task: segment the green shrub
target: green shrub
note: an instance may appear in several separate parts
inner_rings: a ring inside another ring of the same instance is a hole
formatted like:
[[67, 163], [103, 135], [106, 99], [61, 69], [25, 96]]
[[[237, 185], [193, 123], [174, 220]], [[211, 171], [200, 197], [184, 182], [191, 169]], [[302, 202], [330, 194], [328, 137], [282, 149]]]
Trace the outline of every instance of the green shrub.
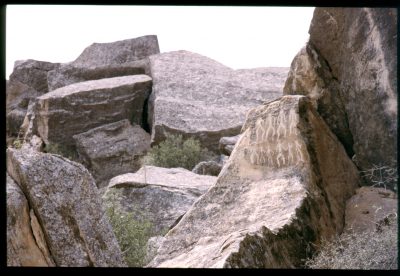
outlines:
[[[149, 221], [145, 219], [143, 214], [139, 214], [135, 213], [135, 218], [132, 212], [124, 212], [117, 200], [119, 191], [112, 191], [105, 197], [106, 207], [106, 212], [124, 257], [127, 264], [131, 267], [143, 267], [146, 263], [146, 259], [147, 241], [152, 235], [151, 231], [152, 225]], [[136, 219], [139, 215], [142, 219]]]
[[70, 146], [66, 146], [61, 144], [55, 143], [49, 144], [51, 143], [47, 144], [46, 144], [44, 148], [44, 152], [48, 153], [57, 154], [69, 159], [73, 161], [78, 161], [79, 159], [78, 155], [74, 148]]
[[23, 141], [17, 138], [17, 139], [14, 140], [12, 144], [14, 148], [19, 149], [21, 149], [23, 142]]
[[165, 140], [158, 145], [152, 148], [146, 155], [143, 160], [144, 165], [151, 165], [160, 167], [171, 168], [181, 167], [190, 170], [196, 165], [200, 162], [212, 158], [212, 154], [206, 149], [202, 149], [199, 141], [192, 138], [190, 138], [184, 141], [181, 135], [172, 135], [168, 134]]
[[353, 232], [349, 233], [344, 233], [333, 241], [329, 242], [325, 241], [321, 246], [322, 249], [311, 259], [307, 260], [306, 265], [308, 268], [317, 269], [383, 269], [398, 269], [397, 258], [398, 254], [397, 241], [398, 235], [397, 216], [393, 215], [391, 219], [385, 219], [386, 224], [381, 224], [377, 230], [371, 230], [358, 233]]

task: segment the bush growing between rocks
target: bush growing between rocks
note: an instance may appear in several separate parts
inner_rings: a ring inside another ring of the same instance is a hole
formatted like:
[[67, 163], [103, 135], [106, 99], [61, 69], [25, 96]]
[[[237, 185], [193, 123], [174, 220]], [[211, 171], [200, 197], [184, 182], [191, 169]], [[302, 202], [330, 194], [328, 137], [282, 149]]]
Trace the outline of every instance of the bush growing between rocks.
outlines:
[[126, 262], [131, 267], [142, 267], [147, 264], [146, 254], [147, 248], [147, 243], [152, 234], [151, 232], [152, 224], [144, 218], [143, 214], [138, 214], [143, 218], [139, 220], [135, 219], [132, 212], [124, 212], [117, 201], [119, 191], [112, 191], [105, 198], [106, 208], [106, 212]]
[[191, 170], [201, 161], [204, 161], [212, 158], [212, 153], [206, 149], [202, 149], [199, 141], [195, 139], [191, 138], [184, 141], [182, 135], [175, 135], [167, 134], [166, 139], [158, 145], [151, 148], [147, 155], [143, 159], [143, 165], [150, 165], [167, 168], [176, 168], [181, 167], [186, 169]]
[[371, 230], [360, 233], [351, 232], [343, 234], [331, 242], [324, 241], [321, 247], [321, 251], [312, 258], [306, 261], [306, 267], [314, 269], [364, 269], [362, 270], [377, 269], [390, 270], [398, 268], [397, 257], [398, 259], [398, 235], [397, 214], [392, 214], [378, 224], [376, 230]]

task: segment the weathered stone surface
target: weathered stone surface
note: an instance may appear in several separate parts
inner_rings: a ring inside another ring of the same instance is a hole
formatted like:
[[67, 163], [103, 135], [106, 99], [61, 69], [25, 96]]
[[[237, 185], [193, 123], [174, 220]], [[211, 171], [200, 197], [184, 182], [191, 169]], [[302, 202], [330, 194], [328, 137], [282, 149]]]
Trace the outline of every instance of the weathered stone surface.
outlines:
[[10, 81], [18, 81], [34, 89], [42, 94], [48, 92], [47, 73], [52, 70], [57, 68], [61, 65], [58, 63], [53, 63], [28, 59], [30, 60], [26, 60], [16, 61], [14, 67], [13, 71], [9, 78]]
[[240, 137], [240, 135], [235, 135], [237, 136], [227, 137], [222, 137], [219, 141], [219, 149], [220, 153], [225, 155], [229, 156], [233, 150], [236, 144]]
[[146, 132], [138, 125], [132, 126], [126, 118], [125, 120], [101, 126], [80, 134], [73, 136], [76, 146], [77, 151], [85, 166], [89, 170], [96, 181], [97, 187], [104, 187], [108, 185], [108, 181], [113, 177], [124, 173], [137, 171], [141, 167], [140, 158], [145, 155], [150, 148], [150, 135]]
[[368, 230], [376, 230], [378, 225], [386, 218], [390, 215], [397, 214], [398, 201], [396, 195], [391, 191], [386, 189], [373, 187], [362, 187], [356, 190], [356, 194], [348, 200], [346, 204], [345, 231], [349, 231], [362, 232]]
[[70, 64], [76, 67], [93, 67], [113, 65], [118, 65], [147, 58], [148, 56], [160, 53], [157, 37], [156, 35], [147, 35], [147, 36], [107, 43], [94, 43], [85, 49], [77, 59]]
[[30, 100], [40, 95], [40, 93], [28, 85], [24, 84], [17, 80], [7, 81], [6, 92], [6, 127], [8, 135], [17, 136], [21, 125], [24, 119]]
[[204, 56], [186, 51], [175, 51], [149, 57], [150, 61], [151, 75], [153, 79], [153, 91], [149, 100], [149, 124], [152, 129], [152, 143], [156, 144], [165, 139], [165, 133], [182, 134], [184, 138], [193, 137], [200, 140], [202, 146], [217, 153], [219, 139], [224, 136], [232, 136], [238, 134], [243, 123], [248, 109], [258, 105], [267, 100], [277, 99], [280, 95], [288, 72], [288, 68], [265, 68], [241, 70], [234, 70]]
[[157, 253], [158, 248], [160, 247], [162, 243], [165, 239], [163, 236], [154, 236], [149, 239], [147, 243], [146, 254], [146, 263], [149, 263], [154, 257]]
[[[316, 8], [314, 14], [309, 31], [310, 35], [309, 47], [314, 49], [318, 57], [311, 62], [312, 71], [317, 71], [317, 76], [308, 73], [303, 69], [299, 69], [297, 74], [299, 79], [314, 80], [322, 79], [323, 83], [315, 85], [310, 83], [303, 87], [295, 82], [291, 83], [303, 94], [315, 94], [312, 91], [301, 91], [301, 87], [309, 90], [313, 87], [324, 88], [319, 93], [325, 93], [319, 101], [328, 101], [318, 106], [319, 111], [335, 133], [345, 145], [349, 154], [351, 148], [355, 155], [354, 161], [361, 170], [371, 169], [375, 165], [396, 166], [397, 158], [397, 17], [397, 10], [393, 8]], [[341, 130], [346, 124], [354, 142], [342, 138], [349, 136]], [[330, 104], [334, 99], [342, 103], [343, 107]], [[340, 113], [345, 120], [334, 117]], [[342, 122], [342, 126], [335, 126], [334, 122]], [[367, 184], [372, 184], [368, 179], [364, 179]], [[392, 190], [396, 183], [391, 183]], [[310, 52], [306, 52], [311, 60]], [[326, 110], [323, 106], [332, 108]], [[317, 61], [324, 61], [320, 65]]]
[[54, 266], [54, 263], [47, 249], [47, 246], [42, 246], [45, 242], [42, 236], [40, 235], [41, 231], [40, 225], [36, 225], [36, 217], [31, 209], [25, 196], [19, 187], [7, 173], [6, 193], [7, 197], [7, 266]]
[[67, 145], [73, 145], [74, 142], [72, 136], [102, 125], [125, 119], [129, 119], [136, 124], [141, 124], [144, 102], [151, 90], [151, 78], [145, 75], [128, 76], [89, 81], [73, 84], [57, 89], [37, 98], [37, 102], [35, 106], [35, 121], [38, 135], [43, 139], [46, 144], [51, 143], [61, 143]]
[[192, 169], [192, 173], [193, 172], [197, 174], [204, 175], [218, 176], [222, 168], [222, 164], [218, 163], [215, 161], [203, 161], [199, 163]]
[[160, 267], [243, 267], [292, 268], [301, 266], [303, 261], [324, 238], [329, 238], [343, 230], [346, 199], [351, 197], [359, 182], [357, 169], [347, 156], [343, 147], [313, 107], [310, 101], [304, 96], [285, 96], [280, 99], [250, 110], [243, 128], [242, 135], [217, 181], [190, 209], [176, 226], [168, 232], [155, 258], [150, 262], [149, 266]]
[[163, 168], [151, 166], [145, 166], [135, 173], [124, 174], [111, 179], [104, 197], [107, 197], [110, 192], [116, 189], [122, 191], [122, 197], [118, 199], [124, 211], [138, 213], [142, 213], [148, 221], [152, 222], [152, 230], [154, 235], [164, 235], [170, 228], [174, 226], [193, 203], [215, 183], [217, 177], [199, 175], [182, 168]]
[[130, 62], [117, 65], [105, 65], [94, 67], [76, 67], [70, 64], [64, 64], [57, 69], [53, 70], [48, 73], [48, 81], [49, 91], [75, 83], [91, 80], [96, 80], [104, 78], [109, 78], [121, 76], [135, 75], [140, 74], [149, 74], [148, 63], [147, 59]]
[[83, 166], [59, 156], [28, 150], [7, 149], [7, 170], [10, 175], [18, 184], [25, 195], [40, 225], [53, 260], [56, 266], [123, 266], [124, 262], [118, 244], [105, 214], [101, 199], [97, 196], [97, 190], [93, 178]]

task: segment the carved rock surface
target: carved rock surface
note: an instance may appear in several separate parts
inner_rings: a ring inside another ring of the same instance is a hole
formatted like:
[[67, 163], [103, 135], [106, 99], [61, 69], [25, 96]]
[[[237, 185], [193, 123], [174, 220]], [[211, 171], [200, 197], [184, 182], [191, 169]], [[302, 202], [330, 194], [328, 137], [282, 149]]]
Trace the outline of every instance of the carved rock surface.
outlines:
[[97, 189], [90, 173], [80, 164], [76, 163], [57, 155], [40, 153], [36, 151], [7, 149], [7, 170], [10, 175], [20, 187], [37, 219], [36, 225], [40, 225], [52, 259], [56, 266], [125, 266], [119, 246], [106, 216], [102, 202], [97, 193]]
[[347, 156], [343, 147], [313, 107], [312, 103], [303, 96], [285, 96], [278, 100], [270, 102], [250, 110], [243, 128], [242, 135], [214, 185], [192, 206], [176, 226], [168, 232], [156, 256], [150, 263], [149, 267], [196, 267], [219, 268], [224, 267], [291, 268], [300, 267], [313, 250], [313, 245], [319, 245], [322, 239], [329, 238], [343, 230], [345, 206], [346, 200], [351, 197], [359, 182], [357, 169]]
[[141, 125], [144, 102], [151, 90], [151, 78], [145, 75], [128, 76], [89, 81], [73, 84], [57, 89], [42, 96], [37, 98], [37, 102], [35, 106], [35, 114], [34, 118], [38, 135], [43, 139], [46, 144], [51, 143], [61, 143], [67, 145], [73, 145], [74, 143], [72, 136], [102, 125], [126, 119], [128, 119], [136, 124]]
[[129, 173], [114, 177], [111, 181], [103, 197], [107, 197], [110, 192], [114, 190], [122, 190], [122, 196], [118, 200], [124, 211], [135, 212], [139, 212], [143, 214], [147, 220], [152, 223], [152, 230], [154, 235], [163, 235], [173, 226], [177, 223], [182, 216], [198, 198], [208, 190], [216, 181], [216, 177], [199, 175], [182, 168], [165, 168], [150, 166], [145, 166], [135, 173]]
[[165, 133], [182, 134], [185, 138], [193, 137], [201, 141], [202, 146], [217, 153], [219, 139], [224, 136], [233, 136], [239, 133], [243, 123], [248, 109], [257, 106], [265, 101], [275, 99], [281, 96], [284, 83], [289, 68], [266, 68], [234, 70], [204, 56], [186, 51], [174, 51], [151, 56], [150, 61], [151, 75], [153, 79], [153, 91], [149, 100], [149, 124], [152, 129], [152, 143], [157, 144], [165, 139]]
[[108, 181], [113, 177], [125, 173], [137, 171], [141, 167], [140, 159], [150, 148], [150, 135], [146, 132], [138, 125], [132, 126], [126, 118], [125, 120], [120, 121], [95, 128], [83, 133], [79, 134], [73, 136], [76, 145], [77, 151], [85, 166], [89, 170], [96, 181], [97, 186], [100, 188], [108, 185]]

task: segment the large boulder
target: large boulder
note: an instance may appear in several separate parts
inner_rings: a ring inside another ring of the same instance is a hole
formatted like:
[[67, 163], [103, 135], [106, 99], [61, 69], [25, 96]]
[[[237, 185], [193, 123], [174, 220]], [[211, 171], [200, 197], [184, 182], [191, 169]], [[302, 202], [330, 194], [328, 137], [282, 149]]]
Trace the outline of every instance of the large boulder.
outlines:
[[168, 232], [156, 256], [148, 266], [155, 267], [200, 267], [215, 268], [230, 267], [287, 268], [301, 267], [304, 261], [324, 239], [330, 238], [343, 231], [345, 206], [346, 200], [351, 197], [359, 183], [357, 168], [347, 156], [343, 147], [313, 107], [311, 102], [305, 96], [285, 96], [280, 99], [263, 105], [250, 110], [243, 128], [242, 135], [230, 157], [220, 174], [217, 181], [190, 209], [176, 226]]
[[89, 81], [73, 84], [57, 89], [37, 98], [37, 102], [35, 106], [34, 124], [38, 134], [46, 144], [57, 143], [67, 145], [74, 145], [73, 135], [79, 134], [99, 126], [105, 124], [127, 119], [136, 124], [141, 124], [144, 103], [151, 90], [151, 78], [145, 75], [128, 76]]
[[149, 100], [149, 124], [152, 129], [152, 143], [156, 144], [165, 139], [167, 133], [180, 134], [185, 138], [193, 137], [201, 141], [202, 146], [217, 153], [219, 139], [224, 136], [233, 136], [239, 133], [245, 118], [247, 110], [266, 101], [275, 99], [281, 96], [284, 83], [289, 68], [267, 68], [234, 70], [204, 56], [186, 51], [175, 51], [156, 55], [150, 56], [150, 67], [153, 80], [153, 91]]
[[121, 192], [117, 200], [123, 211], [142, 215], [137, 219], [143, 219], [143, 217], [152, 224], [152, 233], [154, 236], [159, 235], [163, 235], [171, 228], [175, 225], [195, 201], [211, 187], [216, 182], [216, 177], [199, 175], [182, 168], [165, 168], [150, 166], [145, 166], [135, 173], [129, 173], [114, 177], [110, 182], [104, 195], [105, 198], [109, 197], [111, 192], [119, 190]]
[[[318, 106], [320, 113], [334, 132], [346, 146], [349, 154], [356, 154], [353, 159], [360, 170], [364, 171], [376, 166], [382, 166], [397, 167], [397, 38], [397, 10], [393, 8], [316, 8], [314, 13], [309, 32], [311, 36], [307, 46], [314, 51], [307, 51], [308, 59], [313, 60], [310, 64], [315, 74], [309, 74], [301, 66], [296, 70], [297, 61], [292, 64], [293, 75], [297, 75], [297, 79], [321, 79], [322, 83], [315, 86], [317, 93], [325, 93], [319, 101], [324, 103]], [[312, 90], [313, 85], [306, 86], [303, 92], [300, 86], [292, 81], [286, 84], [290, 93], [300, 92], [307, 95], [314, 94]], [[388, 186], [393, 189], [397, 186], [394, 181]], [[365, 178], [366, 184], [373, 184], [369, 179]], [[340, 121], [342, 125], [334, 125]]]
[[150, 148], [150, 135], [137, 125], [133, 126], [130, 124], [129, 120], [125, 119], [114, 123], [103, 125], [80, 134], [74, 135], [73, 137], [75, 141], [77, 151], [84, 165], [90, 172], [96, 181], [97, 186], [100, 188], [107, 186], [110, 179], [115, 176], [125, 173], [137, 171], [141, 167], [140, 158], [145, 155]]
[[[36, 151], [7, 149], [7, 171], [21, 189], [29, 203], [30, 207], [37, 218], [36, 223], [42, 232], [52, 260], [56, 266], [125, 266], [124, 261], [114, 233], [107, 219], [101, 199], [98, 195], [96, 186], [90, 173], [81, 165], [59, 156], [41, 153]], [[21, 213], [13, 216], [27, 216]], [[15, 254], [27, 254], [21, 252]], [[18, 248], [24, 251], [25, 248]], [[26, 218], [20, 217], [26, 221]]]
[[7, 173], [6, 180], [7, 212], [7, 266], [54, 266], [54, 263], [49, 252], [41, 229], [33, 210], [29, 206], [27, 199], [21, 189]]
[[191, 171], [197, 174], [204, 175], [218, 176], [223, 166], [222, 162], [219, 163], [213, 160], [209, 161], [203, 161], [197, 164]]
[[53, 63], [29, 59], [27, 60], [16, 61], [14, 67], [12, 74], [8, 77], [10, 81], [18, 81], [32, 88], [37, 91], [41, 94], [48, 92], [48, 87], [47, 76], [48, 72], [55, 69], [61, 65], [58, 63]]

